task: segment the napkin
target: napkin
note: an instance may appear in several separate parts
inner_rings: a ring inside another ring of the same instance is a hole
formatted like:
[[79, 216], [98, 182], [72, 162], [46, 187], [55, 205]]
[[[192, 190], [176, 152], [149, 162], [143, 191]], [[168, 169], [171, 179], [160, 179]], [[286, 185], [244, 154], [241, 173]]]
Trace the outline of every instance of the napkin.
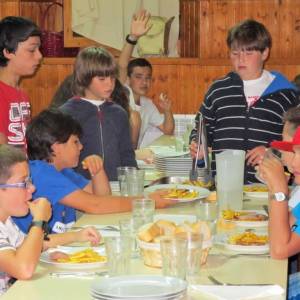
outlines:
[[203, 294], [214, 296], [219, 300], [239, 300], [254, 299], [258, 297], [267, 297], [281, 295], [285, 292], [282, 287], [278, 285], [260, 286], [232, 286], [210, 285], [191, 285], [192, 290], [199, 292]]

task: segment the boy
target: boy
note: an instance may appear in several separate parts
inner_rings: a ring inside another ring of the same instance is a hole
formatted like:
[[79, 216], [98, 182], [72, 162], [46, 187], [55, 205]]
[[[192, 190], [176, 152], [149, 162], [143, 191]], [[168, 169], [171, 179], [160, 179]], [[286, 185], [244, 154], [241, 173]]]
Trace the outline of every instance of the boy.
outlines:
[[14, 17], [10, 16], [1, 20], [0, 25], [0, 144], [6, 143], [17, 146], [24, 147], [25, 143], [25, 131], [26, 123], [30, 117], [30, 104], [27, 95], [19, 89], [19, 83], [22, 77], [33, 75], [40, 63], [42, 58], [39, 48], [41, 43], [40, 38], [41, 33], [37, 26], [30, 20], [20, 17]]
[[[98, 233], [95, 229], [90, 227], [80, 231], [74, 232], [69, 232], [64, 234], [47, 236], [47, 222], [51, 216], [51, 207], [49, 202], [44, 198], [37, 199], [33, 202], [29, 202], [35, 189], [34, 185], [30, 182], [29, 169], [24, 152], [9, 145], [0, 145], [0, 245], [0, 295], [6, 291], [10, 284], [13, 278], [25, 280], [31, 278], [38, 263], [41, 251], [51, 247], [77, 241], [91, 241], [92, 244], [98, 244], [100, 237]], [[33, 223], [32, 221], [27, 237], [22, 233], [14, 223], [10, 216], [20, 217], [27, 214], [29, 210], [33, 217]]]
[[[117, 65], [112, 55], [103, 48], [92, 46], [81, 50], [77, 56], [74, 69], [74, 94], [77, 96], [69, 100], [59, 109], [71, 115], [79, 122], [82, 127], [83, 131], [81, 138], [83, 149], [80, 156], [80, 163], [87, 155], [96, 154], [101, 156], [103, 160], [105, 170], [110, 181], [117, 180], [117, 167], [122, 166], [137, 166], [130, 136], [129, 121], [126, 111], [119, 105], [114, 103], [111, 98], [115, 85], [115, 81], [118, 71]], [[78, 171], [87, 178], [90, 178], [88, 172], [79, 165]]]
[[[81, 135], [82, 130], [78, 122], [69, 115], [54, 109], [43, 111], [30, 122], [26, 131], [26, 136], [31, 177], [36, 189], [33, 195], [33, 199], [40, 197], [44, 197], [48, 199], [52, 206], [52, 217], [49, 222], [49, 226], [53, 232], [58, 233], [66, 231], [76, 220], [75, 209], [88, 213], [97, 214], [131, 211], [131, 198], [116, 196], [111, 196], [110, 186], [104, 170], [102, 161], [100, 157], [96, 155], [88, 155], [82, 162], [83, 168], [87, 170], [91, 176], [91, 181], [89, 181], [81, 175], [77, 173], [72, 169], [78, 165], [79, 158], [82, 147], [79, 139]], [[27, 232], [32, 218], [28, 213], [27, 217], [15, 218], [15, 221], [23, 232]], [[157, 199], [157, 205], [162, 208], [172, 202], [161, 199]]]
[[196, 126], [191, 133], [191, 154], [195, 158], [197, 148], [197, 144], [195, 140], [197, 136], [197, 124], [201, 113], [207, 126], [208, 144], [212, 149], [212, 170], [214, 175], [216, 169], [215, 154], [227, 149], [237, 149], [246, 150], [245, 183], [256, 182], [254, 166], [258, 163], [264, 153], [269, 142], [280, 138], [283, 126], [282, 117], [285, 111], [299, 104], [296, 89], [287, 79], [277, 72], [270, 72], [264, 69], [264, 64], [269, 55], [271, 44], [271, 37], [264, 25], [254, 20], [245, 20], [229, 30], [227, 39], [233, 71], [222, 78], [214, 82], [208, 91], [197, 115], [195, 121]]

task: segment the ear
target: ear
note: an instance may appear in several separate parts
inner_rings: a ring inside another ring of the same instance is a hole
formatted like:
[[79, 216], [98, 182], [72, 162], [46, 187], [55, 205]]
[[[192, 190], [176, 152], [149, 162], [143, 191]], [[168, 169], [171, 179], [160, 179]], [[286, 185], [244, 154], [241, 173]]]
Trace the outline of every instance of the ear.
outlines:
[[267, 47], [262, 53], [262, 57], [263, 61], [266, 61], [269, 55], [270, 51], [269, 47], [268, 49]]
[[15, 57], [15, 53], [10, 52], [6, 49], [3, 49], [3, 53], [4, 57], [8, 59], [9, 61], [14, 55]]
[[52, 156], [55, 157], [59, 156], [59, 154], [61, 150], [60, 151], [61, 147], [61, 144], [57, 142], [55, 142], [51, 147], [51, 148], [53, 152]]

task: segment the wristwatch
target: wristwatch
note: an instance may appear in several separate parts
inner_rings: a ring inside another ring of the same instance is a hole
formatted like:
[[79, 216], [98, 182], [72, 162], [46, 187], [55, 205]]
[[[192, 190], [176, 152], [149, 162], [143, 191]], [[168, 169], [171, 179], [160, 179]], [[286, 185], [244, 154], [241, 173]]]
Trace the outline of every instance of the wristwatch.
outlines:
[[49, 236], [48, 238], [49, 231], [48, 222], [44, 221], [32, 221], [28, 231], [33, 227], [35, 226], [41, 228], [44, 234], [44, 240], [49, 241]]
[[136, 45], [137, 44], [137, 40], [133, 40], [131, 36], [130, 35], [129, 33], [126, 37], [127, 44], [128, 43], [132, 45]]
[[285, 193], [281, 192], [277, 192], [270, 195], [271, 200], [274, 200], [279, 202], [286, 201], [288, 200], [288, 196]]

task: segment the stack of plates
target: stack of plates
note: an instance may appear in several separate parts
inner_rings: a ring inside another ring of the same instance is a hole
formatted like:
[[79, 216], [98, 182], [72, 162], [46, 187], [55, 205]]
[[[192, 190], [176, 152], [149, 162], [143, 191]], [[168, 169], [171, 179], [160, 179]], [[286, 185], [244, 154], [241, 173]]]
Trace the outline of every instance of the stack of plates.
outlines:
[[189, 171], [191, 170], [192, 166], [192, 158], [188, 155], [184, 156], [172, 157], [168, 157], [159, 155], [155, 155], [154, 162], [157, 170], [161, 171], [161, 172], [165, 173], [166, 176], [177, 176], [188, 177], [189, 175]]
[[187, 283], [180, 279], [171, 277], [157, 276], [138, 275], [136, 276], [119, 276], [95, 280], [91, 286], [91, 294], [93, 299], [110, 300], [117, 300], [115, 299], [124, 300], [173, 300], [182, 299], [186, 293]]

